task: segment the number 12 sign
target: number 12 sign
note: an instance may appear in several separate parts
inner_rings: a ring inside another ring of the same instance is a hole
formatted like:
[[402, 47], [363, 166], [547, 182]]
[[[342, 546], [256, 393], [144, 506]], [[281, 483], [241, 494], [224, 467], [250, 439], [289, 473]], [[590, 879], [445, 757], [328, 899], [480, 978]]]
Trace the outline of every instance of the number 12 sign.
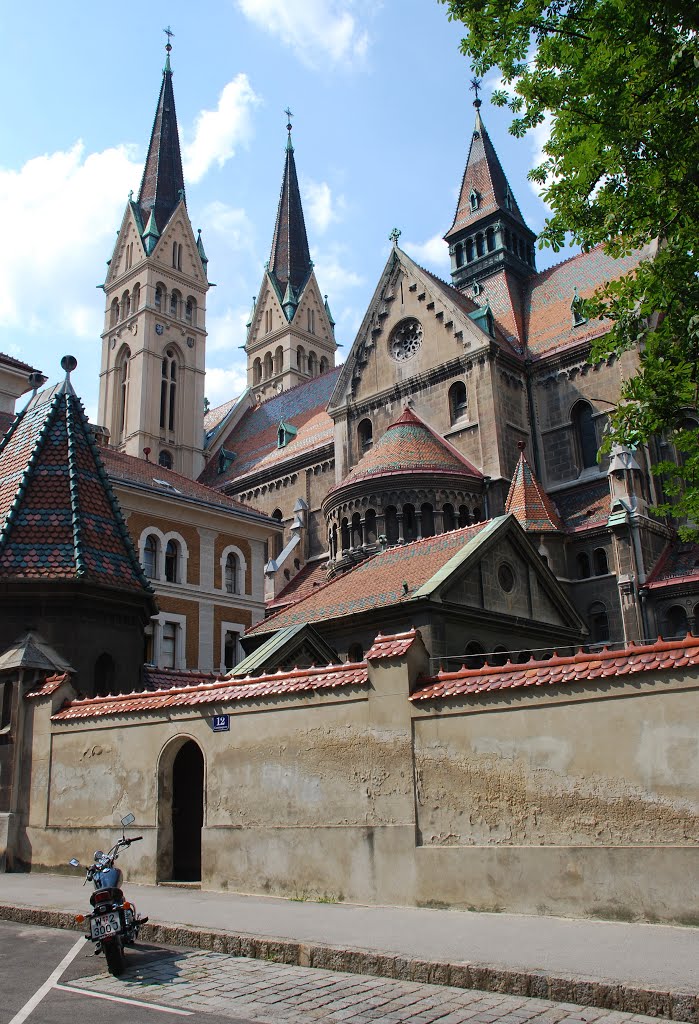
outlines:
[[218, 716], [214, 716], [212, 720], [212, 730], [215, 732], [224, 732], [230, 730], [230, 715], [220, 715]]

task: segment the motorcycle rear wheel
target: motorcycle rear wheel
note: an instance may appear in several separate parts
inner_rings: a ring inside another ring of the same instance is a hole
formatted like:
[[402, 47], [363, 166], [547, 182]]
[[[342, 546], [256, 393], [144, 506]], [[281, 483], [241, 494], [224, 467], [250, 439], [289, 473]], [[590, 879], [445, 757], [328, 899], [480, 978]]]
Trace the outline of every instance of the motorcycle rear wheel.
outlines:
[[125, 966], [124, 952], [120, 940], [117, 938], [103, 944], [103, 948], [109, 972], [113, 975], [117, 976], [123, 973]]

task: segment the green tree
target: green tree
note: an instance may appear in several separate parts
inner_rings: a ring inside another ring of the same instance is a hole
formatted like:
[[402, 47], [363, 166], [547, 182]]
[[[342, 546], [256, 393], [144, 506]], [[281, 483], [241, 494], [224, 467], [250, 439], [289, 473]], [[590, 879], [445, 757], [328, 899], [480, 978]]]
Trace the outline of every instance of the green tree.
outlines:
[[463, 22], [468, 32], [461, 45], [478, 76], [498, 67], [503, 81], [492, 97], [497, 105], [508, 105], [515, 115], [510, 131], [517, 137], [547, 120], [551, 127], [542, 163], [529, 173], [552, 211], [539, 240], [558, 251], [567, 235], [585, 250], [602, 243], [613, 257], [635, 250], [646, 250], [636, 271], [604, 287], [587, 304], [586, 313], [610, 318], [610, 332], [595, 345], [592, 358], [598, 360], [638, 344], [641, 356], [639, 373], [625, 384], [608, 440], [636, 444], [658, 434], [668, 436], [683, 455], [681, 467], [669, 462], [660, 466], [670, 502], [661, 510], [699, 523], [699, 432], [687, 428], [687, 416], [699, 403], [699, 7], [693, 0], [445, 0], [449, 18]]

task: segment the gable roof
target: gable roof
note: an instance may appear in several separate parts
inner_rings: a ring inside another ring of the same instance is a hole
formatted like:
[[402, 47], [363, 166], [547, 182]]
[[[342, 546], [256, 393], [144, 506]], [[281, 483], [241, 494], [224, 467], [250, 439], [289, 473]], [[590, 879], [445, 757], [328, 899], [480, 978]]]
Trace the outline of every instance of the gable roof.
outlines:
[[520, 454], [505, 505], [505, 513], [513, 513], [525, 530], [532, 532], [549, 532], [562, 530], [563, 526], [554, 504], [542, 488], [526, 458], [524, 450], [524, 442], [519, 442]]
[[80, 579], [152, 594], [151, 587], [142, 570], [83, 409], [67, 377], [64, 383], [35, 395], [0, 443], [0, 578]]
[[459, 476], [481, 480], [484, 476], [468, 460], [418, 416], [413, 410], [406, 406], [399, 418], [390, 425], [384, 433], [340, 483], [330, 490], [329, 495], [359, 481], [372, 481], [385, 477], [404, 475], [433, 477], [437, 475]]
[[329, 620], [374, 610], [402, 605], [429, 594], [443, 579], [441, 572], [454, 559], [453, 567], [465, 560], [478, 545], [480, 540], [496, 531], [509, 517], [499, 518], [403, 545], [388, 548], [368, 558], [350, 570], [328, 582], [304, 599], [287, 608], [282, 609], [246, 631], [246, 636], [266, 634], [299, 623]]
[[[325, 444], [332, 445], [334, 437], [334, 423], [325, 409], [340, 372], [340, 366], [281, 393], [246, 411], [221, 443], [235, 457], [222, 474], [217, 473], [216, 459], [210, 461], [199, 478], [201, 482], [216, 488], [220, 488], [253, 472], [276, 466], [296, 456], [310, 452]], [[286, 447], [279, 449], [277, 445], [277, 433], [279, 424], [282, 420], [298, 429], [296, 436]]]
[[314, 592], [317, 587], [324, 585], [327, 581], [327, 559], [324, 559], [306, 563], [284, 588], [280, 592], [275, 598], [266, 603], [266, 610], [273, 610], [290, 605]]
[[340, 663], [337, 653], [317, 631], [313, 626], [307, 623], [297, 623], [275, 632], [227, 673], [227, 678], [241, 678], [247, 676], [253, 676], [264, 670], [268, 673], [283, 663], [287, 663], [305, 649], [313, 660], [313, 665], [327, 665]]
[[692, 542], [683, 542], [676, 538], [665, 550], [643, 586], [652, 589], [664, 588], [672, 586], [677, 586], [690, 581], [696, 581], [699, 577], [699, 544]]

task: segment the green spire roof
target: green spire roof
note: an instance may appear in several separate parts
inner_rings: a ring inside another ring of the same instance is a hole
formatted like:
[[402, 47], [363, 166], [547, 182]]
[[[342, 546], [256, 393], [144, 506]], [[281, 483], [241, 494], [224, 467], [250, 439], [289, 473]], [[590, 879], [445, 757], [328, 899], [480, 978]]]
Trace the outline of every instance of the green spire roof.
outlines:
[[[289, 131], [286, 148], [284, 172], [269, 264], [269, 271], [274, 280], [279, 294], [291, 294], [298, 297], [311, 274], [312, 266], [302, 207], [294, 156], [294, 151]], [[292, 293], [288, 293], [288, 285], [291, 285]], [[292, 319], [295, 306], [291, 316], [287, 313], [288, 319]]]
[[143, 223], [148, 221], [152, 212], [157, 230], [162, 231], [178, 204], [184, 197], [184, 183], [170, 62], [168, 54], [163, 72], [163, 77], [138, 199]]

